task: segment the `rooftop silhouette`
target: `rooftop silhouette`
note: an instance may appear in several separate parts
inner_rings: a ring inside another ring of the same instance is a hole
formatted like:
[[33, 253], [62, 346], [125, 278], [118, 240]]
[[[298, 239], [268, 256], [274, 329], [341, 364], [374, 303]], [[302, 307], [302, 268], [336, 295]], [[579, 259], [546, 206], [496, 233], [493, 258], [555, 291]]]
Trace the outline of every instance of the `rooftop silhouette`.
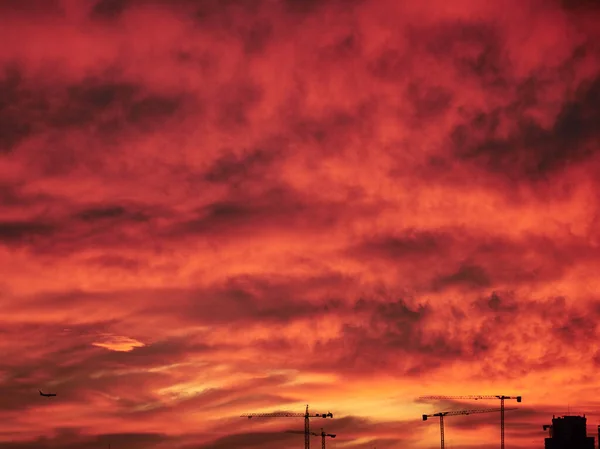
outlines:
[[595, 449], [595, 438], [587, 436], [586, 426], [587, 420], [585, 416], [573, 416], [553, 417], [551, 425], [544, 425], [542, 429], [550, 431], [550, 437], [545, 438], [545, 449]]

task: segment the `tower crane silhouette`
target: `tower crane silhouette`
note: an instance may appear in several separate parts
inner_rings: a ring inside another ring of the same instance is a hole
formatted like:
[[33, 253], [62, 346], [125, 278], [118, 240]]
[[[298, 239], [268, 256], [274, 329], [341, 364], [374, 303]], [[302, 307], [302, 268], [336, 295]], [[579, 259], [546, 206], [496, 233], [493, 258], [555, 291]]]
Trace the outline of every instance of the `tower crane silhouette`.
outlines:
[[[466, 410], [456, 411], [440, 412], [428, 415], [422, 415], [424, 422], [430, 417], [439, 417], [440, 421], [440, 431], [441, 445], [441, 449], [444, 449], [445, 445], [444, 438], [444, 416], [451, 416], [466, 415], [482, 413], [496, 412], [500, 410], [499, 408], [493, 408], [489, 409], [484, 409]], [[506, 410], [511, 410], [516, 408], [510, 408]]]
[[311, 417], [328, 418], [333, 418], [333, 414], [329, 412], [326, 414], [309, 414], [309, 405], [306, 405], [306, 409], [305, 413], [282, 412], [262, 413], [249, 413], [241, 415], [241, 417], [247, 417], [248, 419], [255, 418], [264, 418], [287, 417], [304, 417], [305, 428], [304, 432], [305, 438], [305, 449], [310, 449], [310, 431], [309, 420]]
[[[310, 432], [310, 435], [317, 436], [321, 436], [322, 438], [322, 449], [326, 449], [326, 437], [335, 438], [337, 434], [328, 434], [324, 432], [323, 428], [321, 428], [321, 433]], [[306, 433], [303, 431], [297, 431], [290, 430], [285, 433], [304, 434]]]
[[504, 404], [506, 399], [516, 399], [517, 403], [522, 403], [522, 397], [520, 396], [491, 395], [469, 395], [465, 396], [422, 396], [417, 399], [429, 400], [431, 399], [435, 400], [444, 399], [464, 399], [481, 400], [496, 399], [500, 399], [501, 403], [500, 411], [501, 417], [501, 449], [505, 449], [505, 440], [504, 436], [505, 420], [504, 414], [505, 408]]

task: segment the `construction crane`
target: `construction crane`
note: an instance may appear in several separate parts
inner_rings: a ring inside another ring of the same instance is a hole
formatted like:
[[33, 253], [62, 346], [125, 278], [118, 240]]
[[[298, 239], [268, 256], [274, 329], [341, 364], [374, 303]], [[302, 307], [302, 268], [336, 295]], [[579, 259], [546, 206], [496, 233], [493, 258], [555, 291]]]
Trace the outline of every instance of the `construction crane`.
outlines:
[[438, 400], [443, 399], [456, 399], [460, 400], [464, 399], [481, 400], [496, 399], [500, 399], [501, 403], [500, 411], [501, 417], [501, 449], [505, 449], [504, 436], [505, 421], [504, 414], [505, 408], [504, 404], [506, 399], [516, 399], [517, 403], [522, 403], [522, 397], [520, 396], [491, 395], [469, 395], [467, 396], [423, 396], [418, 398], [420, 399], [427, 400], [431, 399]]
[[[312, 432], [310, 432], [311, 435], [316, 436], [321, 436], [322, 438], [322, 449], [326, 449], [326, 437], [336, 438], [336, 434], [328, 434], [324, 432], [323, 428], [321, 428], [321, 433], [319, 434]], [[301, 431], [287, 431], [287, 433], [301, 434], [305, 434], [305, 432]]]
[[333, 415], [330, 411], [326, 414], [309, 414], [309, 405], [306, 405], [306, 409], [305, 413], [282, 412], [264, 413], [250, 413], [241, 415], [241, 417], [246, 417], [250, 419], [254, 417], [257, 418], [290, 417], [304, 417], [305, 428], [304, 432], [305, 438], [305, 449], [310, 449], [310, 433], [309, 420], [311, 417], [326, 418], [333, 418]]
[[466, 410], [456, 411], [440, 412], [428, 415], [422, 415], [424, 422], [430, 417], [439, 417], [440, 421], [440, 431], [441, 445], [441, 449], [444, 449], [445, 445], [444, 434], [444, 416], [451, 416], [466, 415], [482, 413], [496, 412], [500, 410], [499, 408], [493, 408], [489, 409], [484, 409]]

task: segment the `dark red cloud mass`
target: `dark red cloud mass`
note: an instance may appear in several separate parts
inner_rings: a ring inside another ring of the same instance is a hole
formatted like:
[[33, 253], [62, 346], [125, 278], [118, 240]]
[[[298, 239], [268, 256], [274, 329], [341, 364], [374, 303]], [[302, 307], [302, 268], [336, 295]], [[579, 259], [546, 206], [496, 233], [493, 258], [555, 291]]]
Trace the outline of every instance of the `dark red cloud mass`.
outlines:
[[[338, 434], [328, 448], [422, 449], [439, 447], [437, 419], [422, 421], [421, 414], [499, 405], [499, 401], [472, 403], [416, 400], [419, 395], [521, 394], [518, 410], [507, 412], [506, 439], [512, 449], [541, 447], [552, 414], [587, 413], [590, 435], [600, 419], [596, 373], [599, 368], [600, 270], [600, 6], [595, 1], [365, 0], [3, 0], [0, 6], [0, 449], [100, 448], [189, 449], [297, 448], [303, 436], [283, 432], [303, 429], [302, 419], [242, 419], [241, 413], [283, 410], [333, 412], [334, 419], [312, 421], [312, 428]], [[446, 441], [454, 448], [496, 448], [499, 443], [499, 415], [494, 413], [447, 418]], [[38, 390], [58, 393], [56, 398], [39, 397]]]

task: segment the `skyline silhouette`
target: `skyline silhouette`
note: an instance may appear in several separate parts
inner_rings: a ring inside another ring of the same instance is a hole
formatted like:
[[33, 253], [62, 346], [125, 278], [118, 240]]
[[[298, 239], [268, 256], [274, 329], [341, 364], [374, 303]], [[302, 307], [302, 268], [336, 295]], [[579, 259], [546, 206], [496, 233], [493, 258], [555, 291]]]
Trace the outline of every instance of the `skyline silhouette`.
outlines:
[[[600, 364], [600, 281], [597, 274], [600, 263], [600, 2], [579, 0], [455, 0], [0, 0], [0, 421], [0, 449], [198, 449], [292, 449], [303, 446], [302, 437], [284, 432], [302, 427], [301, 419], [242, 419], [244, 413], [304, 412], [305, 408], [334, 417], [310, 420], [310, 432], [326, 429], [328, 449], [432, 449], [440, 446], [440, 428], [421, 416], [439, 412], [498, 407], [501, 401], [419, 400], [418, 396], [523, 395], [523, 402], [507, 401], [505, 449], [542, 448], [553, 416], [570, 411], [587, 417], [588, 430], [600, 424], [600, 393], [595, 376]], [[446, 449], [500, 449], [500, 413], [449, 417]]]

